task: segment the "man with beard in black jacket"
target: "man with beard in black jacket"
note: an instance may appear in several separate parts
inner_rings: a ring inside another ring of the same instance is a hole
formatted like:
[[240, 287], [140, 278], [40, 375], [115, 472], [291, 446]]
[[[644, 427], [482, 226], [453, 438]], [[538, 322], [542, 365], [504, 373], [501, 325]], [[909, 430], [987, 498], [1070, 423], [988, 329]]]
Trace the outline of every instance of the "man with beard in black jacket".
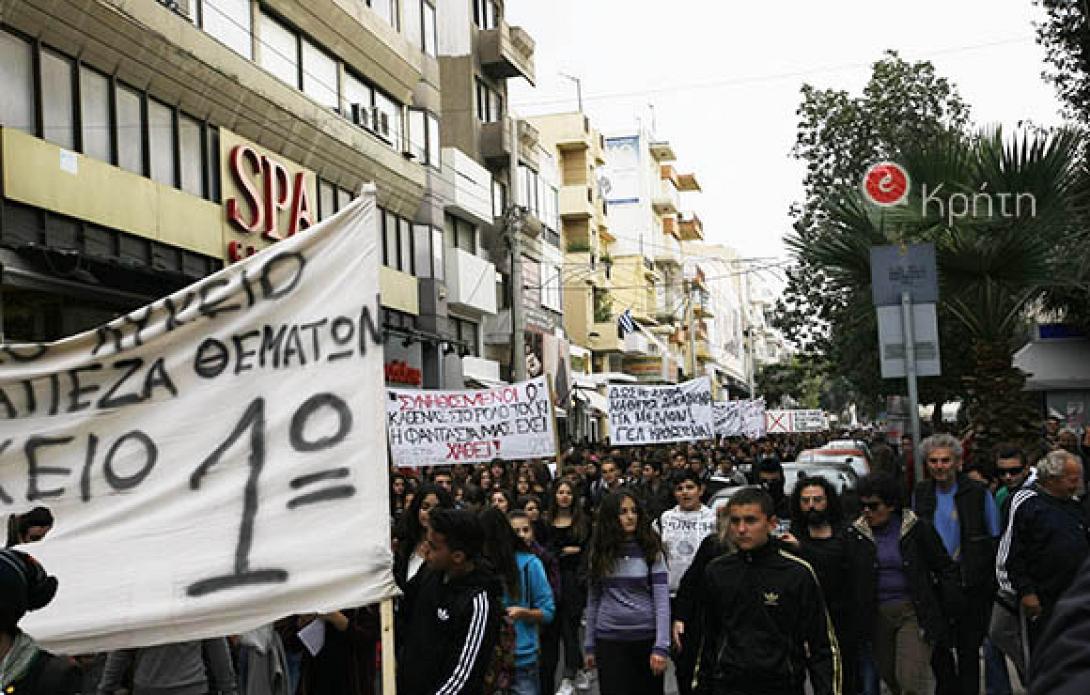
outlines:
[[696, 669], [697, 693], [701, 695], [803, 695], [807, 672], [814, 695], [842, 695], [840, 651], [817, 579], [809, 563], [786, 551], [770, 534], [777, 524], [771, 497], [763, 490], [746, 487], [735, 494], [728, 504], [729, 538], [738, 551], [712, 560], [705, 571], [702, 604], [704, 615], [703, 646]]
[[791, 532], [780, 538], [813, 567], [823, 591], [839, 645], [844, 673], [843, 683], [846, 692], [855, 693], [857, 688], [856, 677], [858, 662], [858, 627], [856, 617], [858, 598], [853, 590], [851, 544], [847, 536], [840, 498], [834, 486], [823, 476], [799, 478], [791, 497]]
[[417, 574], [406, 593], [407, 635], [398, 660], [398, 692], [408, 695], [475, 695], [483, 691], [483, 681], [497, 640], [502, 610], [502, 590], [497, 579], [479, 564], [485, 534], [478, 519], [470, 511], [438, 509], [431, 511], [427, 536], [427, 570]]

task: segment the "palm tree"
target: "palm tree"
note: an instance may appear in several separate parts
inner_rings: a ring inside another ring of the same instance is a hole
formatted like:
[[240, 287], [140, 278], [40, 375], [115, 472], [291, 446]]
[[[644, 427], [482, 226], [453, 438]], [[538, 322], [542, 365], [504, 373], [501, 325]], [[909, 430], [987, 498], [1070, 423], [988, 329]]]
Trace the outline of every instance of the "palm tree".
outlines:
[[884, 244], [932, 242], [936, 248], [940, 289], [939, 320], [954, 320], [967, 337], [966, 344], [942, 345], [943, 352], [969, 350], [972, 367], [961, 381], [974, 433], [974, 452], [987, 452], [997, 442], [1008, 438], [1028, 444], [1039, 439], [1039, 417], [1022, 391], [1026, 376], [1011, 366], [1011, 357], [1022, 341], [1031, 315], [1056, 288], [1086, 288], [1085, 276], [1079, 279], [1068, 257], [1074, 239], [1081, 238], [1078, 211], [1087, 188], [1081, 137], [1073, 131], [1025, 132], [1005, 139], [1000, 129], [969, 134], [950, 132], [903, 150], [897, 159], [909, 174], [911, 184], [907, 200], [896, 208], [879, 208], [868, 203], [859, 190], [846, 190], [825, 205], [828, 219], [813, 238], [788, 237], [787, 245], [801, 260], [820, 266], [835, 285], [851, 294], [859, 311], [871, 312], [869, 247]]

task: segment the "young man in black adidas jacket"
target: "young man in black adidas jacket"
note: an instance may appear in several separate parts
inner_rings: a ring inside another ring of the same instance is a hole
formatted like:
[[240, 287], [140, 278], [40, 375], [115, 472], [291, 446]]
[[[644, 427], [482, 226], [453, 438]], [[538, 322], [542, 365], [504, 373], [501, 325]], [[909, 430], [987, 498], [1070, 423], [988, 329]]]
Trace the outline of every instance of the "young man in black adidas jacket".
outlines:
[[816, 576], [810, 566], [768, 536], [776, 524], [772, 499], [764, 490], [745, 488], [734, 495], [728, 504], [729, 536], [738, 551], [710, 561], [705, 572], [702, 606], [704, 614], [703, 645], [696, 671], [696, 693], [703, 695], [802, 695], [808, 672], [814, 695], [840, 695], [843, 691], [839, 649]]
[[427, 537], [427, 569], [417, 574], [406, 593], [407, 634], [398, 658], [398, 692], [404, 695], [477, 695], [483, 691], [483, 681], [496, 644], [502, 610], [502, 589], [497, 579], [478, 563], [483, 543], [483, 531], [475, 515], [468, 511], [436, 509], [431, 512]]

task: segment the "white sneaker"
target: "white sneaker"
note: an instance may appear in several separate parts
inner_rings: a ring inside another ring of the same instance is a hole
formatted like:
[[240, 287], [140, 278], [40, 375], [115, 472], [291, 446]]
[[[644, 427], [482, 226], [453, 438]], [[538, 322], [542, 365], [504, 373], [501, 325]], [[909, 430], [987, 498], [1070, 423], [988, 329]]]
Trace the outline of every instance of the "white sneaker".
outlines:
[[558, 690], [557, 689], [556, 695], [574, 695], [574, 687], [572, 682], [569, 678], [564, 678], [561, 683]]
[[590, 689], [591, 683], [590, 674], [585, 670], [582, 669], [577, 672], [574, 685], [577, 690], [586, 691]]

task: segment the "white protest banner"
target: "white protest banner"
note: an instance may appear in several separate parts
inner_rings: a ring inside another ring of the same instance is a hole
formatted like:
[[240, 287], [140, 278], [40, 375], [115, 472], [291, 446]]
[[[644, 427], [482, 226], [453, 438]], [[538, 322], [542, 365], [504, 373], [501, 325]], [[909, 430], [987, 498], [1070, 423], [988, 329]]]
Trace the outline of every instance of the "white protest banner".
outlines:
[[788, 410], [767, 410], [765, 414], [766, 420], [765, 426], [768, 433], [789, 433], [793, 431], [792, 424], [792, 411]]
[[388, 388], [386, 401], [387, 427], [392, 457], [395, 465], [412, 466], [490, 461], [494, 458], [512, 460], [556, 456], [553, 412], [546, 378], [542, 376], [530, 381], [482, 390], [450, 391], [426, 391]]
[[718, 436], [729, 437], [741, 436], [743, 432], [742, 411], [743, 401], [713, 402], [713, 410], [715, 425], [715, 432]]
[[763, 398], [760, 398], [743, 401], [742, 412], [742, 434], [749, 439], [760, 439], [766, 435], [766, 406]]
[[635, 445], [708, 439], [715, 436], [711, 394], [711, 383], [709, 377], [702, 377], [678, 385], [662, 386], [618, 385], [612, 384], [608, 386], [610, 442], [614, 445]]
[[766, 415], [766, 428], [769, 433], [792, 433], [815, 432], [826, 429], [824, 414], [821, 410], [767, 410]]
[[41, 504], [52, 509], [57, 524], [46, 539], [28, 548], [60, 582], [55, 602], [24, 620], [25, 630], [50, 648], [65, 653], [85, 653], [242, 633], [286, 615], [324, 612], [376, 602], [395, 595], [389, 543], [388, 478], [381, 409], [384, 387], [378, 292], [380, 241], [373, 191], [320, 224], [107, 325], [55, 343], [0, 346], [0, 514], [18, 513]]
[[793, 431], [799, 433], [824, 431], [827, 427], [824, 413], [820, 410], [812, 409], [810, 410], [795, 410], [793, 413]]

